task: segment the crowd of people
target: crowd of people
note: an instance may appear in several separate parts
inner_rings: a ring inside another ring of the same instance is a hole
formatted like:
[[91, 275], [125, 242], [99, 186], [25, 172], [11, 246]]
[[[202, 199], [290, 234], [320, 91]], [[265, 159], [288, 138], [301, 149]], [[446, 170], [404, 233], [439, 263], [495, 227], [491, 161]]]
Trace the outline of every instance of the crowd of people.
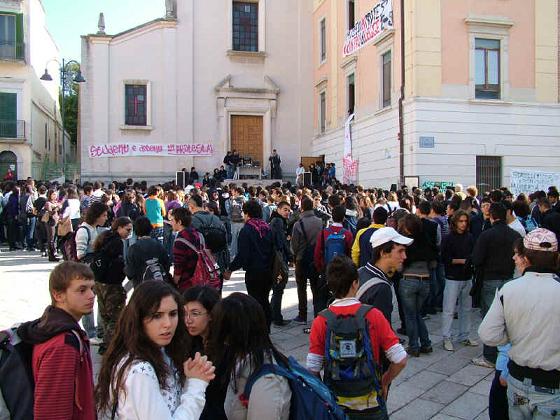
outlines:
[[[442, 347], [451, 353], [461, 346], [479, 346], [471, 332], [472, 307], [478, 307], [484, 319], [479, 330], [484, 353], [472, 363], [496, 370], [489, 401], [491, 419], [555, 418], [560, 412], [560, 341], [556, 333], [560, 293], [558, 243], [560, 236], [560, 197], [556, 187], [514, 197], [505, 187], [481, 194], [473, 187], [384, 190], [318, 182], [312, 187], [277, 183], [267, 187], [219, 183], [179, 188], [172, 183], [149, 186], [143, 182], [48, 185], [31, 180], [4, 183], [1, 207], [0, 241], [6, 238], [10, 249], [38, 250], [51, 261], [65, 259], [50, 273], [49, 286], [52, 302], [40, 319], [22, 325], [16, 330], [23, 343], [33, 346], [34, 418], [142, 418], [209, 419], [289, 419], [294, 390], [286, 377], [264, 368], [272, 364], [285, 365], [287, 360], [270, 341], [270, 328], [299, 324], [310, 337], [306, 366], [311, 375], [320, 376], [348, 418], [386, 419], [390, 384], [411, 358], [434, 352], [430, 334], [443, 335]], [[298, 313], [294, 319], [284, 319], [281, 300], [293, 266], [298, 298]], [[221, 299], [223, 283], [242, 268], [247, 294], [235, 293]], [[104, 361], [94, 390], [89, 342], [97, 345]], [[440, 330], [430, 332], [424, 320], [441, 311]], [[395, 295], [400, 325], [391, 325]], [[307, 284], [312, 290], [312, 317], [308, 310]], [[91, 311], [96, 298], [99, 312], [96, 320]], [[452, 335], [453, 318], [458, 318], [457, 336]], [[135, 289], [127, 304], [128, 287]], [[254, 385], [250, 395], [245, 394], [248, 384]]]

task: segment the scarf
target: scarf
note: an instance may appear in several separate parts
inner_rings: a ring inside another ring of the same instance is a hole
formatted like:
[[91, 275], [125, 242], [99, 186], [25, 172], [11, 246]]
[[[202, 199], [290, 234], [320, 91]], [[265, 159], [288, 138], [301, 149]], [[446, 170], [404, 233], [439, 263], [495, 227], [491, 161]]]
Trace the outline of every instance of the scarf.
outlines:
[[252, 227], [259, 235], [261, 239], [270, 231], [270, 227], [264, 220], [260, 219], [255, 219], [251, 218], [245, 223], [248, 225]]

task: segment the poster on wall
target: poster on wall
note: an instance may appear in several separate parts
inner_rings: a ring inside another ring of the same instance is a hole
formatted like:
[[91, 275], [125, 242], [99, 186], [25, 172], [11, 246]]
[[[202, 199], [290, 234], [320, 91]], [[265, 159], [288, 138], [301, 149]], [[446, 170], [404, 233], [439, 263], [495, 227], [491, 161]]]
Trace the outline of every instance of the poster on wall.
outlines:
[[367, 44], [374, 40], [386, 30], [393, 28], [393, 15], [392, 0], [380, 0], [363, 18], [357, 22], [354, 27], [347, 32], [343, 49], [343, 55], [346, 56], [353, 54]]
[[548, 172], [543, 172], [527, 170], [511, 170], [510, 187], [510, 191], [515, 195], [522, 193], [529, 194], [539, 190], [547, 191], [549, 186], [555, 186], [560, 187], [560, 173]]
[[112, 144], [93, 145], [89, 146], [88, 153], [90, 158], [114, 158], [123, 157], [146, 156], [157, 156], [161, 157], [180, 156], [212, 156], [214, 151], [212, 144], [203, 144], [199, 143], [189, 144], [150, 144], [128, 143], [116, 143]]
[[358, 161], [352, 158], [352, 138], [351, 123], [354, 118], [354, 113], [347, 118], [344, 126], [345, 130], [344, 152], [343, 157], [343, 184], [349, 184], [356, 183], [357, 179], [358, 169]]

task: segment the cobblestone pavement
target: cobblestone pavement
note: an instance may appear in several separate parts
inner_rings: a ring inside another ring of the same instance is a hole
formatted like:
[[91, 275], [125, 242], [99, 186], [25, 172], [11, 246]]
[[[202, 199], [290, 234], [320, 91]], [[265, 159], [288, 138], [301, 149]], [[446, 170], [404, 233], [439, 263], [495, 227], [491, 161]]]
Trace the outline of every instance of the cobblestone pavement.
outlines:
[[[488, 419], [488, 395], [493, 375], [493, 370], [475, 366], [470, 363], [470, 359], [481, 354], [481, 348], [465, 347], [457, 344], [455, 352], [451, 353], [442, 349], [442, 339], [440, 335], [440, 315], [434, 315], [427, 323], [434, 349], [433, 353], [416, 358], [410, 358], [407, 366], [391, 387], [388, 404], [391, 419], [419, 420], [424, 419]], [[40, 257], [39, 252], [7, 252], [0, 252], [0, 328], [5, 328], [17, 322], [33, 319], [40, 316], [45, 306], [50, 303], [48, 291], [48, 275], [55, 265]], [[273, 327], [272, 336], [274, 343], [285, 353], [295, 357], [304, 364], [308, 346], [308, 335], [303, 334], [303, 327], [299, 325], [280, 328]], [[297, 307], [296, 285], [292, 273], [285, 292], [283, 302], [283, 312], [286, 319], [296, 317]], [[224, 295], [237, 291], [245, 291], [242, 272], [236, 272], [224, 287]], [[475, 338], [480, 318], [476, 310], [472, 318], [476, 320], [473, 330]], [[94, 350], [94, 363], [97, 371], [99, 367], [100, 358]], [[398, 314], [394, 313], [393, 324], [396, 329], [398, 323]], [[311, 312], [312, 304], [309, 302], [308, 306]]]

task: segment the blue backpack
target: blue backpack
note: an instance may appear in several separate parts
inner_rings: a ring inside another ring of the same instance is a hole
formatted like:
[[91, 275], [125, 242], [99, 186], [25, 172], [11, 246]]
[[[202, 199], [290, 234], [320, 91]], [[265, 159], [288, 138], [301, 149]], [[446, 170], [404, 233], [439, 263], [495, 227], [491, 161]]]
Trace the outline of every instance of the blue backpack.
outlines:
[[324, 262], [326, 267], [336, 255], [345, 255], [346, 248], [345, 239], [345, 235], [346, 229], [342, 228], [338, 233], [334, 231], [330, 228], [327, 228], [328, 235], [325, 241], [324, 246]]
[[290, 408], [290, 420], [345, 420], [347, 417], [343, 410], [337, 405], [336, 398], [326, 385], [321, 380], [321, 379], [303, 367], [291, 356], [286, 361], [285, 357], [274, 351], [274, 358], [277, 364], [263, 364], [259, 370], [250, 375], [245, 386], [243, 397], [244, 401], [249, 401], [252, 388], [256, 381], [263, 376], [269, 374], [273, 374], [285, 377], [288, 381], [292, 394]]

